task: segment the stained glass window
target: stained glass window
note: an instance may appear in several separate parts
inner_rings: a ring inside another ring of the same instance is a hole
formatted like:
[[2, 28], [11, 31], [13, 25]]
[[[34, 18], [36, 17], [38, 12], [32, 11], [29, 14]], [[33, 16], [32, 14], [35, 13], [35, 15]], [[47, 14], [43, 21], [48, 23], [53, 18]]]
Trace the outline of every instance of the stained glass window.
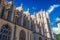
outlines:
[[11, 38], [10, 39], [11, 35], [11, 29], [8, 25], [4, 25], [1, 27], [0, 36], [0, 40], [10, 40]]

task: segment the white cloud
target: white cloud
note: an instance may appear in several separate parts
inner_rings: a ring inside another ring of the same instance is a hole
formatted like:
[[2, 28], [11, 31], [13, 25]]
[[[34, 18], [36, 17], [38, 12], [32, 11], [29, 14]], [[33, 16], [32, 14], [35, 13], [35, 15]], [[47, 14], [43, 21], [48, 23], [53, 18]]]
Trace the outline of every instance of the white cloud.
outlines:
[[50, 8], [46, 11], [49, 13], [50, 13], [56, 8], [60, 6], [60, 5], [54, 5], [50, 6]]
[[[53, 27], [53, 32], [57, 34], [60, 34], [60, 30], [59, 32], [58, 27]], [[56, 22], [59, 21], [60, 21], [60, 18], [58, 16], [55, 20]]]
[[60, 34], [60, 32], [57, 27], [55, 27], [54, 26], [53, 31], [55, 34]]
[[59, 19], [57, 16], [56, 21], [60, 21], [60, 17]]
[[54, 32], [55, 31], [59, 29], [57, 27], [53, 27]]

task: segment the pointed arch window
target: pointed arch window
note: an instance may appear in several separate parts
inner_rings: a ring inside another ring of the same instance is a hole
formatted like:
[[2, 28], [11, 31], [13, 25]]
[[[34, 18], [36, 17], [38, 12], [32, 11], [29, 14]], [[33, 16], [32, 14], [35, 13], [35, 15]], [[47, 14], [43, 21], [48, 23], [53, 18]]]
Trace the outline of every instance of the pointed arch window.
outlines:
[[26, 24], [26, 15], [24, 13], [23, 18], [23, 25], [25, 28]]
[[9, 8], [7, 19], [8, 20], [10, 21], [11, 19], [12, 13], [10, 9]]
[[0, 4], [1, 2], [3, 0], [0, 0]]
[[1, 28], [0, 35], [0, 40], [10, 40], [11, 38], [11, 27], [10, 29], [9, 25], [5, 24], [7, 25], [3, 25]]
[[21, 29], [20, 34], [19, 40], [26, 40], [26, 34], [24, 30], [22, 30]]
[[34, 31], [34, 22], [35, 21], [31, 20], [31, 30]]
[[2, 18], [3, 18], [5, 9], [5, 5], [2, 10], [1, 17]]
[[19, 15], [18, 24], [21, 25], [22, 17], [22, 12], [23, 11], [19, 12]]
[[42, 32], [40, 24], [37, 24], [38, 31], [41, 35], [42, 33]]

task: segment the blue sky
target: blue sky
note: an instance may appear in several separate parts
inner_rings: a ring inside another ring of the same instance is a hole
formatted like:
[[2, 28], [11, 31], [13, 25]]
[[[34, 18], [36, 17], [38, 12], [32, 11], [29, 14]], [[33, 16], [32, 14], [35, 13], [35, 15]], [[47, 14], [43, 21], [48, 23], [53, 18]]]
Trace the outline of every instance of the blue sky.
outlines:
[[[14, 0], [14, 3], [16, 6], [17, 7], [21, 5], [22, 2], [23, 6], [23, 9], [26, 10], [29, 8], [30, 9], [30, 13], [33, 14], [35, 12], [37, 12], [41, 10], [42, 9], [49, 12], [50, 19], [52, 27], [57, 27], [56, 22], [60, 20], [60, 0]], [[10, 1], [12, 0], [7, 0]]]

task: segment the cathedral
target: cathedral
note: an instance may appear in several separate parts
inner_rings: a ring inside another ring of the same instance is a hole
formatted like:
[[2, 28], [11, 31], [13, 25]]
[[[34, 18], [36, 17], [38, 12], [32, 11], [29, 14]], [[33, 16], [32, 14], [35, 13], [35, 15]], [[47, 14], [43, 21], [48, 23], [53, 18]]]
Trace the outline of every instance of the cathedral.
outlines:
[[17, 7], [14, 5], [14, 1], [12, 0], [11, 2], [7, 2], [7, 0], [0, 0], [0, 40], [54, 40], [52, 36], [52, 29], [50, 24], [50, 20], [48, 12], [42, 10], [37, 13], [35, 13], [32, 15], [30, 15], [29, 11], [29, 7], [26, 12], [25, 10], [24, 12], [23, 7], [22, 3], [21, 6]]

